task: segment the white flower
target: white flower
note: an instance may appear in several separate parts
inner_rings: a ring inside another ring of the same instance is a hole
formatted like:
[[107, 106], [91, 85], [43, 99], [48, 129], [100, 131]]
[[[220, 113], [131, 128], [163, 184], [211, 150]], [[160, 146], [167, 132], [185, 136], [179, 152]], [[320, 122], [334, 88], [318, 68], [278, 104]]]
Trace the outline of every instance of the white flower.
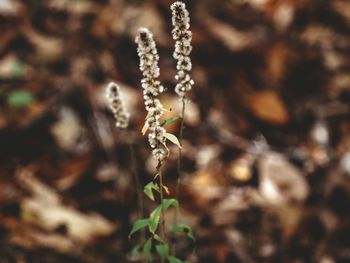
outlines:
[[120, 94], [120, 89], [119, 87], [116, 83], [112, 82], [108, 84], [106, 93], [107, 99], [108, 99], [110, 108], [112, 111], [116, 120], [116, 126], [121, 129], [125, 129], [128, 127], [129, 123], [130, 115], [125, 106], [123, 102], [122, 98]]
[[185, 96], [187, 92], [191, 90], [194, 82], [188, 73], [192, 68], [191, 60], [189, 56], [192, 50], [192, 44], [191, 46], [192, 36], [192, 32], [189, 30], [190, 26], [190, 22], [189, 13], [186, 8], [185, 3], [178, 1], [171, 5], [172, 15], [172, 23], [174, 27], [172, 31], [173, 38], [176, 42], [175, 43], [175, 48], [173, 56], [177, 61], [177, 67], [178, 72], [175, 78], [178, 82], [175, 88], [175, 92], [181, 97]]
[[145, 122], [150, 132], [148, 135], [148, 140], [152, 149], [153, 147], [152, 155], [160, 162], [165, 159], [168, 153], [165, 144], [165, 136], [166, 130], [161, 125], [160, 120], [164, 112], [163, 106], [157, 97], [165, 90], [158, 79], [160, 72], [158, 64], [159, 58], [155, 42], [153, 38], [153, 34], [146, 28], [140, 28], [139, 33], [135, 40], [138, 45], [138, 49], [137, 49], [140, 60], [140, 67], [143, 77], [141, 81], [141, 85], [143, 89], [145, 107], [148, 113]]

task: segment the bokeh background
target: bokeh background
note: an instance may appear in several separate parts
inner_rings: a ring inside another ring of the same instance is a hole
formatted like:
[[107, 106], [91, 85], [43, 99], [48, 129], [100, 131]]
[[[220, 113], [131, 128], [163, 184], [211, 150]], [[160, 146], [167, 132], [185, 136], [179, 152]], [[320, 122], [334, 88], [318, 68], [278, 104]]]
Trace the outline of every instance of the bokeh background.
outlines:
[[[184, 132], [183, 176], [180, 194], [181, 212], [180, 221], [192, 226], [197, 240], [195, 244], [184, 237], [175, 238], [178, 256], [191, 262], [208, 263], [221, 262], [350, 263], [350, 8], [350, 2], [345, 0], [185, 0], [190, 12], [193, 36], [192, 75], [196, 84], [190, 95]], [[179, 115], [179, 101], [174, 92], [175, 62], [172, 57], [174, 43], [171, 37], [171, 0], [25, 0], [0, 0], [0, 263], [54, 262], [77, 263], [141, 262], [139, 258], [130, 257], [130, 250], [139, 240], [127, 238], [132, 223], [137, 217], [137, 202], [127, 141], [133, 141], [138, 164], [138, 171], [142, 184], [148, 183], [154, 175], [154, 166], [147, 141], [140, 133], [145, 116], [134, 36], [138, 28], [144, 25], [152, 30], [160, 53], [161, 80], [167, 89], [161, 101], [170, 110], [166, 117]], [[122, 132], [117, 129], [105, 98], [105, 85], [112, 80], [119, 84], [132, 118], [130, 130]], [[172, 153], [163, 172], [172, 197], [175, 192], [177, 149], [172, 147]], [[174, 134], [178, 134], [178, 123], [166, 127]], [[154, 203], [145, 201], [146, 212], [154, 209]], [[170, 209], [166, 216], [171, 221], [173, 213]]]

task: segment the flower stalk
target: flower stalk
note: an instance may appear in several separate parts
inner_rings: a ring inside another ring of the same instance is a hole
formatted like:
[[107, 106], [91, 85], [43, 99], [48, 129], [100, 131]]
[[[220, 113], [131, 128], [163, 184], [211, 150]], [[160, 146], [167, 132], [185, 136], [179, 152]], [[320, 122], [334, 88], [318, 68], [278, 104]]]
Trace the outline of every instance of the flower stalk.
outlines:
[[[180, 144], [182, 147], [183, 132], [185, 120], [186, 106], [186, 95], [192, 89], [194, 82], [189, 74], [192, 68], [192, 64], [190, 56], [192, 49], [192, 33], [190, 30], [190, 22], [189, 13], [184, 2], [177, 1], [171, 5], [173, 30], [172, 31], [172, 35], [175, 42], [175, 48], [173, 54], [174, 59], [177, 61], [177, 73], [175, 76], [177, 83], [175, 87], [175, 91], [181, 99], [182, 108], [180, 118], [181, 120], [180, 125], [179, 136], [178, 136]], [[176, 186], [176, 199], [179, 198], [180, 187], [182, 174], [181, 171], [182, 149], [183, 148], [179, 147], [177, 167], [178, 176]], [[177, 221], [178, 213], [175, 211], [173, 223], [176, 227]]]
[[[114, 115], [116, 122], [116, 126], [120, 129], [125, 131], [129, 126], [130, 118], [130, 114], [126, 108], [122, 97], [120, 93], [120, 88], [115, 82], [110, 82], [107, 86], [106, 92], [106, 96], [109, 103], [109, 106]], [[136, 158], [132, 139], [128, 132], [126, 132], [128, 136], [128, 144], [129, 152], [131, 160], [131, 169], [136, 187], [135, 191], [137, 196], [138, 204], [138, 218], [143, 218], [144, 209], [144, 205], [143, 198], [141, 192], [141, 185], [138, 173]], [[141, 232], [141, 242], [144, 242], [145, 238], [145, 232], [143, 229]]]
[[[168, 155], [168, 149], [166, 146], [165, 128], [161, 126], [161, 118], [164, 113], [164, 109], [158, 97], [164, 90], [164, 88], [158, 79], [160, 74], [159, 66], [158, 65], [159, 57], [153, 35], [147, 28], [140, 28], [138, 33], [139, 33], [135, 40], [138, 45], [137, 49], [140, 60], [140, 68], [143, 77], [141, 81], [142, 87], [143, 88], [144, 102], [147, 113], [145, 121], [145, 127], [149, 130], [148, 139], [150, 145], [152, 149], [152, 154], [158, 163], [156, 168], [159, 181], [160, 201], [162, 205], [164, 201], [164, 193], [163, 176], [161, 172], [162, 164], [164, 160]], [[161, 237], [166, 243], [166, 235], [164, 213], [164, 209], [161, 209], [161, 216], [160, 220], [161, 230]]]

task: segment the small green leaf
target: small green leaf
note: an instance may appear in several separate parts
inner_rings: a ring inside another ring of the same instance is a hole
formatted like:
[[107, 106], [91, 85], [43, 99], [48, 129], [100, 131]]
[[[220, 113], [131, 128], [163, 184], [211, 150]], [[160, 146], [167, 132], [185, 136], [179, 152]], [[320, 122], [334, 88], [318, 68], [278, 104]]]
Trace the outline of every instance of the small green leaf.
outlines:
[[161, 207], [160, 205], [154, 209], [150, 215], [149, 220], [149, 229], [152, 234], [155, 234], [156, 229], [157, 230], [160, 219], [161, 211]]
[[178, 116], [176, 117], [172, 117], [167, 119], [162, 122], [161, 126], [165, 126], [170, 124], [178, 120], [179, 119], [181, 118]]
[[173, 207], [177, 209], [178, 211], [179, 209], [179, 204], [177, 200], [175, 199], [163, 199], [163, 201], [162, 206], [164, 211], [165, 211], [171, 206], [175, 206]]
[[149, 225], [150, 224], [149, 219], [138, 219], [140, 220], [136, 220], [133, 225], [132, 229], [129, 235], [129, 238], [136, 232], [145, 227]]
[[22, 108], [27, 106], [33, 103], [34, 99], [33, 94], [29, 92], [24, 90], [17, 90], [19, 91], [14, 91], [9, 94], [8, 100], [7, 100], [9, 105], [15, 108]]
[[185, 262], [173, 256], [168, 256], [168, 259], [169, 263], [183, 263]]
[[139, 244], [137, 245], [136, 245], [132, 248], [131, 252], [131, 256], [133, 257], [137, 256], [141, 247], [141, 245]]
[[152, 238], [149, 238], [145, 244], [144, 243], [143, 250], [143, 254], [148, 262], [151, 262], [152, 260], [152, 256], [151, 252], [152, 246]]
[[160, 256], [162, 260], [163, 260], [169, 256], [169, 248], [168, 244], [159, 244], [161, 245], [156, 245], [156, 250], [157, 252]]
[[153, 182], [151, 182], [147, 184], [144, 188], [144, 192], [152, 201], [156, 200], [154, 198], [153, 190], [158, 191], [156, 192], [160, 192], [159, 186], [155, 183]]
[[185, 233], [188, 237], [194, 241], [195, 241], [195, 236], [194, 238], [193, 232], [190, 226], [183, 224], [179, 224], [177, 225], [172, 228], [171, 228], [170, 232], [175, 233]]
[[153, 238], [158, 241], [162, 243], [164, 243], [164, 239], [163, 241], [160, 236], [156, 234], [153, 234]]
[[181, 149], [182, 148], [180, 143], [177, 137], [174, 135], [170, 133], [166, 133], [165, 132], [164, 137], [176, 145]]

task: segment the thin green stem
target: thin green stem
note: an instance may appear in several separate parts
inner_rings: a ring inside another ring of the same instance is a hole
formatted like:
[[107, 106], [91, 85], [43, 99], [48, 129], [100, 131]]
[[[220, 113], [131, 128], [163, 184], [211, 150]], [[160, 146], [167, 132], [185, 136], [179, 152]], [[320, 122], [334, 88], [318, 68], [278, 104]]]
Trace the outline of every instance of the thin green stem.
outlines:
[[[162, 164], [160, 160], [159, 159], [157, 168], [157, 172], [159, 179], [160, 196], [161, 210], [161, 216], [160, 220], [161, 226], [161, 239], [166, 243], [167, 243], [167, 239], [165, 225], [165, 212], [163, 208], [164, 194], [164, 190], [163, 177], [161, 169]], [[163, 257], [161, 260], [162, 263], [164, 262], [164, 261]]]
[[[176, 200], [179, 200], [180, 189], [182, 170], [181, 172], [182, 164], [182, 147], [180, 148], [179, 146], [178, 151], [177, 170], [178, 175], [176, 185], [176, 189], [175, 196]], [[186, 98], [185, 96], [181, 98], [182, 104], [182, 109], [180, 119], [181, 119], [180, 126], [179, 134], [178, 138], [181, 146], [182, 146], [183, 133], [185, 117], [186, 105]], [[176, 210], [175, 209], [173, 221], [173, 226], [177, 226], [178, 216], [178, 211]], [[173, 254], [175, 253], [175, 245], [174, 243], [172, 250]]]
[[[180, 184], [181, 180], [181, 176], [182, 172], [181, 173], [182, 157], [182, 148], [179, 147], [178, 150], [179, 157], [178, 158], [177, 165], [177, 169], [178, 175], [176, 189], [176, 198], [177, 200], [179, 196]], [[184, 97], [182, 97], [182, 110], [180, 118], [181, 118], [179, 135], [179, 139], [178, 137], [181, 147], [182, 145], [183, 133], [185, 117], [186, 103], [186, 98]]]

